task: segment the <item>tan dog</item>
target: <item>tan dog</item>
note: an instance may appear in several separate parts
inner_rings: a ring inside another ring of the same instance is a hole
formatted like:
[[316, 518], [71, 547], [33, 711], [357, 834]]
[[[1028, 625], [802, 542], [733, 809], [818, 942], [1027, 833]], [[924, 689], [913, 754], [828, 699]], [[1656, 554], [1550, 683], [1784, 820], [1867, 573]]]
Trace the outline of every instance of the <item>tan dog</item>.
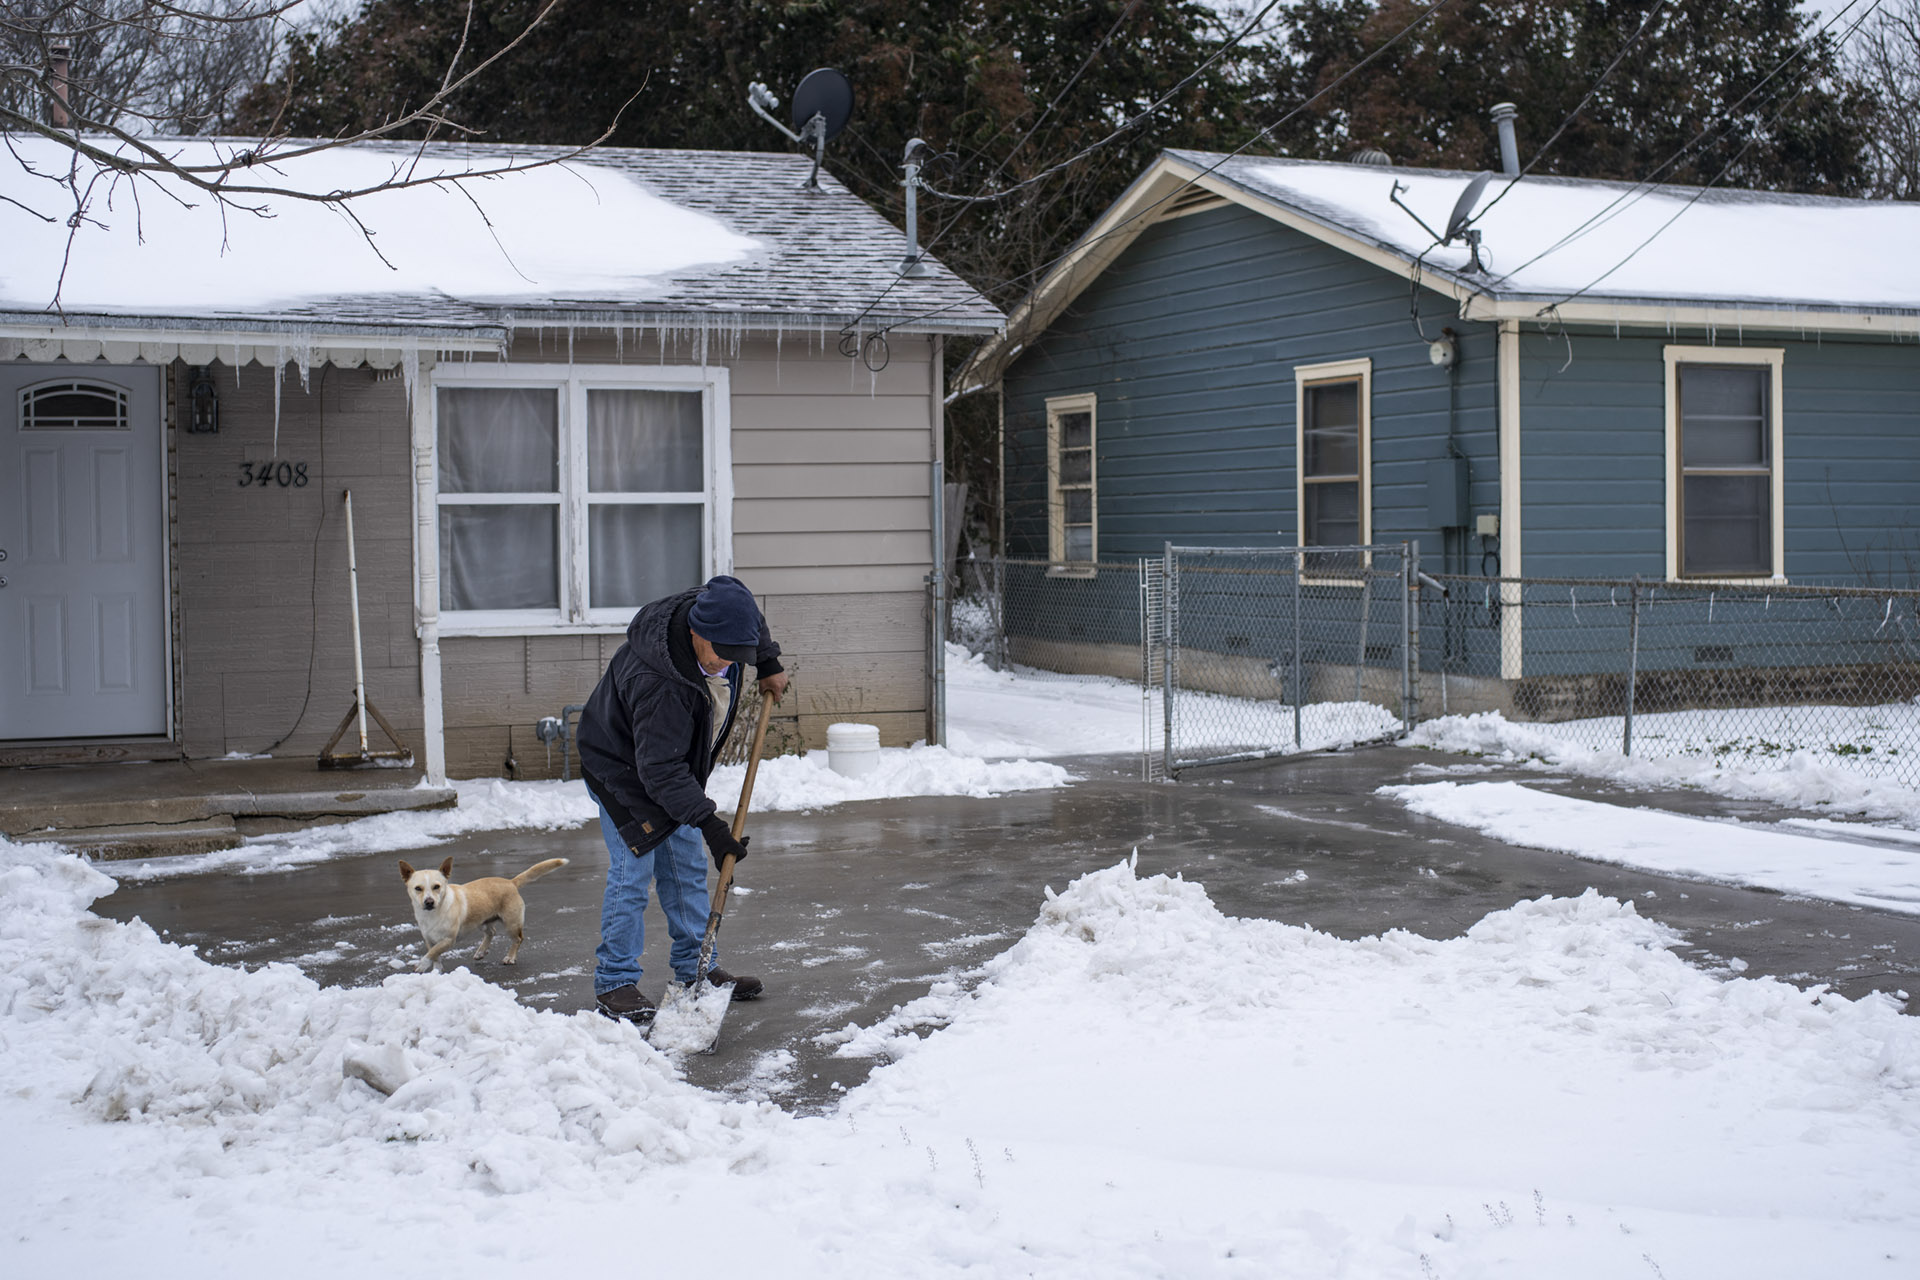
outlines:
[[403, 860], [398, 863], [418, 924], [430, 949], [415, 967], [418, 973], [437, 967], [440, 957], [457, 942], [459, 937], [477, 927], [484, 928], [484, 936], [472, 959], [484, 959], [493, 939], [495, 923], [501, 923], [513, 941], [501, 963], [513, 965], [524, 939], [524, 905], [518, 888], [567, 864], [569, 859], [555, 858], [541, 861], [513, 878], [487, 877], [464, 884], [449, 882], [453, 859], [448, 856], [437, 870], [416, 870]]

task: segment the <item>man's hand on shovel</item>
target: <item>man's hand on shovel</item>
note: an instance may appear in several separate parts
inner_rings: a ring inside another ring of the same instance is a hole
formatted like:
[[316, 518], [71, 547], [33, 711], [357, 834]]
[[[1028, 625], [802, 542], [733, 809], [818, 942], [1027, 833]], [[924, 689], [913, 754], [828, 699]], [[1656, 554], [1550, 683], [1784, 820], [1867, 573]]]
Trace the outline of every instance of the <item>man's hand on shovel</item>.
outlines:
[[747, 857], [747, 847], [750, 837], [735, 838], [728, 823], [716, 813], [701, 824], [701, 831], [716, 867], [720, 869], [726, 857], [732, 856], [736, 862]]
[[784, 670], [759, 678], [758, 687], [763, 697], [770, 697], [776, 705], [782, 700], [789, 682], [789, 676]]

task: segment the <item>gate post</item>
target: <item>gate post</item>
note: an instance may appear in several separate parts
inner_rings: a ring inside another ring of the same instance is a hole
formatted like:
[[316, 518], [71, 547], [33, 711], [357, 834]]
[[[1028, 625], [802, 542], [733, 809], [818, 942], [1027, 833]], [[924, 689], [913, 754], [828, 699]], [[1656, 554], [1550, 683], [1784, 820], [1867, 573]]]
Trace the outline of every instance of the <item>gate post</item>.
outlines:
[[1293, 596], [1292, 691], [1294, 744], [1296, 751], [1302, 747], [1302, 704], [1304, 696], [1301, 684], [1302, 674], [1301, 649], [1302, 635], [1301, 612], [1302, 598], [1301, 581], [1304, 570], [1304, 549], [1296, 548], [1293, 552]]
[[1635, 574], [1630, 592], [1630, 644], [1628, 682], [1626, 689], [1623, 731], [1623, 755], [1631, 756], [1635, 693], [1637, 678], [1637, 655], [1639, 624], [1640, 592], [1640, 576]]
[[1163, 700], [1163, 767], [1168, 778], [1176, 778], [1174, 731], [1175, 727], [1174, 696], [1177, 681], [1175, 668], [1177, 663], [1179, 591], [1177, 577], [1177, 565], [1172, 542], [1164, 542], [1162, 619], [1164, 628], [1162, 662]]
[[1403, 543], [1402, 642], [1402, 676], [1403, 724], [1409, 733], [1419, 720], [1420, 633], [1419, 586], [1419, 552], [1417, 542]]

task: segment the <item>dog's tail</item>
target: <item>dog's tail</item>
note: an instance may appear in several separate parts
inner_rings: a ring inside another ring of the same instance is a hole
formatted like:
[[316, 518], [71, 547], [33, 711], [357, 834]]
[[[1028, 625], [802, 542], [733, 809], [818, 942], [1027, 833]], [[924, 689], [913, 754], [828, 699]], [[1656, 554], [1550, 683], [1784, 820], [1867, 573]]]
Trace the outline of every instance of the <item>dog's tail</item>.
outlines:
[[512, 883], [517, 887], [523, 886], [568, 864], [568, 858], [553, 858], [538, 863], [512, 878]]

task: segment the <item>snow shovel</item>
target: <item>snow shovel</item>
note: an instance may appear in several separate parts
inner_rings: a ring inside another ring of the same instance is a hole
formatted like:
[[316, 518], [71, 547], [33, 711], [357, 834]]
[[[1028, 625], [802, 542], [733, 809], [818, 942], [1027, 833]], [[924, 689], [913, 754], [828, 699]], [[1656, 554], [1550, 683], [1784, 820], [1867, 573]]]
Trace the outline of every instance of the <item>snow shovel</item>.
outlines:
[[[689, 986], [670, 985], [647, 1034], [648, 1043], [668, 1054], [711, 1053], [716, 1049], [721, 1026], [733, 996], [733, 985], [716, 986], [708, 982], [719, 929], [734, 881], [735, 858], [730, 854], [721, 860], [694, 978]], [[737, 841], [745, 829], [750, 800], [770, 720], [773, 700], [763, 694], [737, 808], [732, 824], [732, 834]]]

